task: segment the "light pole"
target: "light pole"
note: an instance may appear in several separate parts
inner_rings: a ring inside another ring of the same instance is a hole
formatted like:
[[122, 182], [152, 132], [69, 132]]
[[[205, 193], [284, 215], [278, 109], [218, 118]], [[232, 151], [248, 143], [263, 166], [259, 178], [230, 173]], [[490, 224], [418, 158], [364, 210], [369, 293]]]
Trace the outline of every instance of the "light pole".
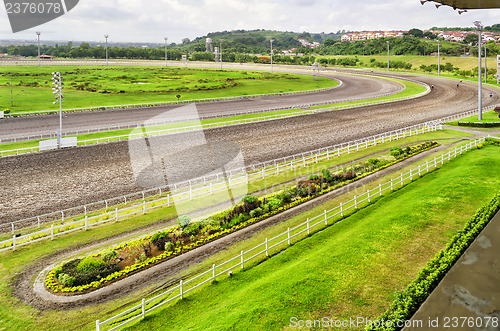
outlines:
[[38, 52], [38, 64], [39, 68], [41, 66], [40, 59], [40, 36], [41, 32], [36, 32], [37, 36]]
[[390, 50], [389, 41], [386, 41], [387, 45], [387, 62], [388, 60], [387, 68], [388, 73], [390, 69]]
[[53, 75], [52, 82], [53, 87], [52, 89], [55, 96], [55, 100], [53, 104], [59, 103], [60, 105], [59, 120], [59, 129], [57, 135], [57, 145], [59, 150], [61, 148], [62, 128], [62, 102], [64, 98], [62, 94], [63, 85], [61, 73], [59, 72], [53, 72], [52, 75]]
[[222, 71], [222, 43], [223, 39], [220, 39], [219, 55], [220, 59], [219, 58], [220, 62], [220, 68]]
[[485, 66], [484, 71], [484, 77], [485, 75], [484, 79], [485, 85], [487, 82], [487, 47], [485, 46], [487, 46], [485, 43], [484, 48], [484, 62]]
[[109, 35], [105, 34], [104, 36], [106, 40], [106, 47], [105, 45], [106, 51], [106, 66], [108, 66], [108, 39]]
[[271, 73], [273, 73], [273, 45], [274, 39], [270, 39], [271, 51]]
[[478, 38], [478, 120], [481, 121], [482, 119], [482, 88], [481, 69], [482, 63], [481, 52], [482, 34], [483, 26], [481, 22], [479, 21], [475, 21], [474, 24], [476, 27], [479, 33]]
[[167, 43], [168, 37], [164, 37], [165, 43], [165, 67], [167, 67]]
[[438, 46], [438, 76], [440, 76], [440, 41], [439, 39], [437, 40]]

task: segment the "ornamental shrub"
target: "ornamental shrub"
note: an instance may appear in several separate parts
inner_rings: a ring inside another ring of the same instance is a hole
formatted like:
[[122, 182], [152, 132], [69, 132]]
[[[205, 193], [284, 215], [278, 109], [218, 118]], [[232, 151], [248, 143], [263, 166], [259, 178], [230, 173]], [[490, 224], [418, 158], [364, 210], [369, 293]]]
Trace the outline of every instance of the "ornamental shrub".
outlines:
[[278, 196], [281, 201], [285, 204], [290, 203], [292, 200], [292, 196], [288, 192], [284, 191]]
[[172, 251], [175, 247], [175, 245], [171, 242], [166, 242], [164, 245], [164, 250], [167, 251]]
[[392, 149], [391, 147], [390, 153], [393, 157], [397, 158], [401, 156], [404, 152], [403, 152], [402, 148], [398, 147], [393, 147]]
[[250, 212], [250, 216], [251, 218], [255, 218], [261, 216], [263, 213], [263, 209], [259, 207], [255, 209]]
[[244, 197], [243, 196], [242, 202], [250, 204], [254, 204], [257, 200], [258, 202], [258, 198], [254, 196], [248, 195]]
[[102, 260], [92, 257], [86, 257], [86, 258], [80, 261], [76, 268], [77, 272], [92, 272], [99, 269], [101, 265], [105, 264], [106, 263]]
[[318, 175], [310, 175], [308, 179], [311, 180], [319, 180], [320, 179]]
[[69, 274], [61, 273], [58, 278], [58, 281], [65, 286], [72, 287], [75, 281], [75, 278], [68, 275]]
[[178, 217], [178, 225], [183, 229], [189, 225], [191, 221], [191, 219], [190, 217], [186, 215], [183, 215]]
[[275, 210], [283, 206], [283, 201], [280, 199], [276, 197], [272, 197], [268, 199], [268, 202], [270, 210], [271, 211]]
[[114, 250], [109, 250], [102, 253], [101, 257], [104, 262], [108, 262], [109, 263], [113, 261], [118, 255], [118, 252]]
[[60, 277], [58, 276], [62, 274], [62, 269], [63, 268], [59, 267], [55, 269], [54, 272], [54, 277], [57, 279]]

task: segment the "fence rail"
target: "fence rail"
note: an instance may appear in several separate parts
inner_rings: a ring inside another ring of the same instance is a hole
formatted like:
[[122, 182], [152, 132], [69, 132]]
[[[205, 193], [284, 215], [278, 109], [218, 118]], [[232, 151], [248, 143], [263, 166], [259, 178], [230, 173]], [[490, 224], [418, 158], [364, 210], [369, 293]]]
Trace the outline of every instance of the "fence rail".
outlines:
[[[208, 196], [220, 191], [229, 190], [239, 185], [247, 185], [252, 181], [260, 180], [285, 171], [291, 171], [346, 154], [380, 144], [442, 129], [442, 125], [420, 125], [373, 136], [347, 143], [337, 145], [249, 166], [237, 169], [229, 170], [226, 175], [220, 173], [178, 183], [173, 186], [154, 189], [78, 207], [0, 225], [0, 233], [11, 232], [12, 238], [0, 241], [0, 252], [12, 249], [42, 240], [52, 240], [57, 236], [79, 230], [86, 230], [90, 227], [109, 222], [117, 222], [121, 219], [146, 212], [154, 209], [167, 206], [183, 201], [190, 201], [195, 198]], [[137, 200], [142, 198], [142, 202], [127, 206], [133, 199]], [[52, 222], [51, 228], [42, 228], [42, 225]], [[146, 201], [146, 197], [153, 197], [152, 201]], [[125, 203], [125, 207], [120, 208], [115, 207]], [[97, 215], [89, 216], [91, 212], [97, 212]], [[61, 223], [54, 227], [54, 222]], [[105, 212], [98, 212], [103, 208]], [[22, 235], [22, 231], [29, 233]], [[76, 216], [76, 220], [70, 219]]]
[[467, 144], [454, 149], [412, 169], [405, 173], [401, 173], [399, 177], [394, 178], [369, 190], [362, 194], [354, 197], [348, 201], [341, 203], [333, 209], [327, 210], [304, 222], [270, 239], [266, 238], [264, 242], [246, 251], [242, 251], [232, 258], [218, 265], [213, 264], [211, 268], [186, 280], [180, 280], [179, 284], [149, 299], [143, 298], [140, 303], [104, 321], [96, 320], [96, 330], [100, 331], [102, 327], [116, 321], [116, 325], [111, 326], [109, 331], [118, 329], [132, 322], [145, 317], [145, 315], [174, 300], [183, 298], [189, 292], [217, 278], [230, 271], [244, 268], [245, 263], [258, 257], [262, 260], [269, 257], [273, 248], [283, 245], [285, 250], [293, 241], [297, 242], [301, 240], [300, 236], [310, 235], [312, 230], [323, 229], [340, 221], [345, 217], [346, 212], [358, 209], [361, 204], [370, 203], [387, 191], [393, 191], [409, 183], [441, 165], [484, 142], [486, 138], [482, 137]]

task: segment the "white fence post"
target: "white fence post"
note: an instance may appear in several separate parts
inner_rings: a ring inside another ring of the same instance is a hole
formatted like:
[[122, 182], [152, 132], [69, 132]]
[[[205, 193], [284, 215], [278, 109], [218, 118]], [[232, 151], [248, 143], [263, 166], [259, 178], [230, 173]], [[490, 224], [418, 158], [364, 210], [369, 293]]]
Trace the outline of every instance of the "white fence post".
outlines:
[[142, 298], [142, 315], [141, 313], [143, 320], [145, 316], [145, 298]]
[[393, 181], [392, 177], [390, 181], [391, 185], [391, 191], [393, 191], [394, 190], [393, 185]]
[[89, 217], [85, 216], [85, 231], [89, 230], [88, 229], [88, 218]]
[[54, 239], [54, 226], [52, 223], [51, 228], [51, 241], [55, 240]]
[[291, 242], [290, 244], [290, 228], [287, 229], [288, 239], [288, 244], [290, 247]]
[[180, 297], [182, 301], [183, 298], [183, 281], [181, 278], [180, 283]]
[[379, 182], [379, 195], [382, 196], [381, 182], [380, 184]]
[[327, 217], [327, 210], [324, 210], [324, 217], [325, 225], [328, 225], [327, 220], [328, 220]]
[[100, 331], [100, 321], [98, 320], [96, 320], [96, 331]]
[[343, 210], [343, 204], [344, 203], [340, 202], [340, 209], [341, 217], [343, 218], [344, 217]]
[[118, 219], [118, 208], [116, 208], [115, 211], [115, 220], [117, 223]]
[[370, 195], [370, 190], [369, 189], [367, 190], [368, 202], [370, 203], [371, 202]]
[[17, 250], [16, 249], [16, 236], [14, 233], [13, 238], [13, 251]]
[[170, 202], [171, 204], [170, 197], [170, 193], [169, 195], [168, 193], [167, 198], [168, 207], [170, 207]]
[[266, 257], [269, 257], [268, 246], [268, 238], [266, 238], [265, 241], [266, 253]]
[[307, 233], [309, 236], [310, 232], [310, 222], [308, 217], [307, 219]]
[[245, 251], [241, 250], [241, 269], [245, 268], [244, 267], [244, 252]]
[[105, 208], [107, 212], [108, 207], [108, 203], [106, 199], [105, 202]]
[[62, 224], [64, 224], [64, 213], [65, 212], [61, 211], [62, 219]]
[[37, 217], [38, 228], [40, 228], [40, 217]]
[[213, 263], [212, 270], [212, 278], [214, 281], [216, 276], [215, 269], [216, 265], [214, 264]]
[[13, 234], [15, 234], [15, 227], [14, 223], [11, 223], [12, 233]]
[[355, 196], [354, 194], [354, 203], [355, 209], [358, 209], [357, 198], [356, 194]]
[[144, 200], [143, 202], [143, 214], [144, 216], [146, 209], [146, 205]]

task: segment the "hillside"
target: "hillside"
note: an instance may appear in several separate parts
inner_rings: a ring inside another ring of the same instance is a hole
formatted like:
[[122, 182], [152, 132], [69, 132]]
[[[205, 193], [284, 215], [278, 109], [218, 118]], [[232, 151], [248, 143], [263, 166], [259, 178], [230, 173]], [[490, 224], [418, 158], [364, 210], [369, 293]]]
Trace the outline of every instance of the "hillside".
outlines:
[[301, 47], [301, 43], [297, 39], [299, 38], [308, 40], [310, 42], [317, 42], [322, 43], [327, 39], [339, 39], [341, 35], [340, 31], [336, 33], [311, 33], [305, 32], [301, 33], [293, 32], [287, 32], [259, 29], [261, 30], [239, 30], [216, 32], [211, 32], [204, 36], [196, 38], [192, 41], [186, 42], [178, 46], [191, 52], [198, 51], [205, 51], [205, 46], [206, 38], [212, 38], [214, 46], [218, 46], [221, 38], [223, 40], [222, 45], [223, 49], [227, 52], [242, 53], [268, 53], [270, 48], [270, 39], [274, 39], [273, 45], [275, 49], [281, 50]]

